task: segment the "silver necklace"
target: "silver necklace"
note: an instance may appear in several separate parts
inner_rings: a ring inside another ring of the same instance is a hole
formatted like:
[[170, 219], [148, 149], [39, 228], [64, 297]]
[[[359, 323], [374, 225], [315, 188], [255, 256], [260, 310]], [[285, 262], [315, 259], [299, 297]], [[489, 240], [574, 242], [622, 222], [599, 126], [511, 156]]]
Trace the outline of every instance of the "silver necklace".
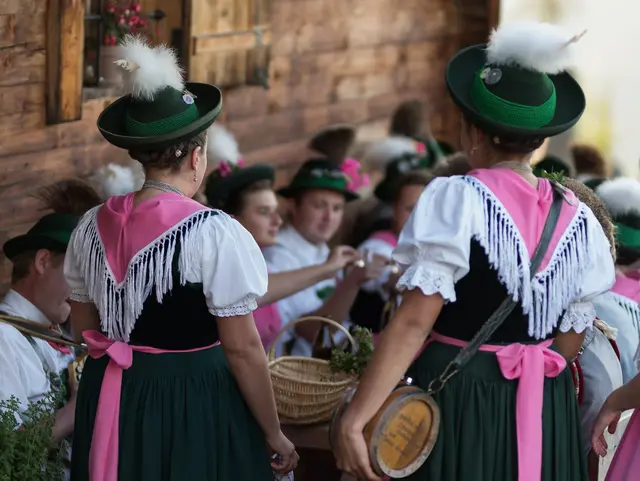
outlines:
[[184, 195], [179, 189], [172, 185], [168, 183], [161, 181], [149, 180], [145, 180], [144, 184], [143, 184], [142, 188], [148, 188], [157, 190], [168, 193], [174, 193], [179, 195], [184, 196]]
[[492, 169], [501, 167], [523, 172], [528, 173], [533, 173], [533, 169], [531, 165], [527, 163], [526, 164], [518, 161], [503, 161], [491, 166]]

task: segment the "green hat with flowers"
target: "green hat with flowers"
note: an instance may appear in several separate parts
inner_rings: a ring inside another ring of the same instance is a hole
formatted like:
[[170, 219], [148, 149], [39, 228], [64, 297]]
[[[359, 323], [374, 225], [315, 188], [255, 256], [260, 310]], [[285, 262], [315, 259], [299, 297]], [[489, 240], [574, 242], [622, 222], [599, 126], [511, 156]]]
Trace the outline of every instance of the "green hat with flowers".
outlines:
[[312, 138], [308, 148], [320, 153], [322, 157], [313, 158], [305, 162], [297, 172], [289, 185], [276, 191], [280, 195], [287, 198], [291, 198], [306, 190], [318, 189], [335, 191], [344, 195], [347, 202], [360, 198], [356, 191], [361, 187], [368, 185], [369, 180], [367, 174], [360, 174], [360, 163], [354, 159], [346, 157], [355, 139], [356, 132], [354, 127], [345, 125], [335, 125], [322, 131]]
[[422, 102], [414, 99], [403, 102], [397, 106], [392, 115], [389, 129], [389, 133], [392, 138], [396, 138], [405, 137], [415, 142], [419, 153], [426, 158], [423, 161], [427, 168], [431, 168], [446, 156], [453, 153], [455, 150], [452, 145], [446, 142], [433, 139], [429, 135]]
[[571, 35], [558, 26], [534, 22], [520, 22], [499, 27], [491, 36], [488, 44], [468, 47], [459, 52], [450, 60], [446, 69], [446, 82], [452, 98], [467, 119], [483, 131], [493, 136], [494, 143], [499, 143], [501, 136], [526, 139], [551, 137], [569, 129], [579, 120], [585, 108], [585, 96], [580, 86], [566, 70], [571, 67], [574, 45], [582, 35]]
[[603, 181], [595, 188], [595, 192], [602, 200], [607, 208], [616, 227], [615, 237], [619, 260], [626, 258], [633, 262], [640, 257], [640, 183], [636, 179], [625, 177], [620, 177], [615, 179]]
[[384, 202], [390, 202], [395, 198], [397, 184], [403, 174], [411, 171], [428, 168], [431, 164], [431, 156], [427, 154], [425, 145], [405, 136], [395, 135], [372, 143], [365, 151], [362, 157], [363, 163], [369, 168], [385, 172], [385, 176], [375, 189], [374, 194], [378, 199]]
[[125, 71], [124, 80], [130, 93], [120, 98], [108, 106], [100, 115], [97, 122], [99, 130], [108, 142], [123, 149], [159, 150], [187, 140], [203, 132], [211, 126], [221, 112], [222, 104], [221, 92], [216, 86], [199, 83], [185, 83], [174, 51], [166, 46], [151, 47], [142, 37], [126, 36], [120, 46], [122, 59], [115, 62]]
[[275, 179], [275, 170], [271, 165], [261, 164], [246, 166], [239, 151], [237, 142], [233, 135], [225, 128], [217, 124], [210, 127], [208, 134], [208, 147], [207, 154], [209, 163], [215, 167], [207, 178], [205, 189], [205, 195], [210, 206], [224, 211], [229, 199], [237, 192], [256, 182], [267, 180], [273, 183]]

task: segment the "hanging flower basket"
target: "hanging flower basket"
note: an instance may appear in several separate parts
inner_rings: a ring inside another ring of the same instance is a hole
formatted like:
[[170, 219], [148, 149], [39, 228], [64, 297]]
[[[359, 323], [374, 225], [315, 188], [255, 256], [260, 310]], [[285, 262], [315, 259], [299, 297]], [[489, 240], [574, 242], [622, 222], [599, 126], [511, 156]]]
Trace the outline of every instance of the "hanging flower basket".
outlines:
[[115, 65], [114, 61], [118, 60], [117, 45], [127, 34], [147, 34], [149, 27], [149, 17], [141, 12], [141, 5], [138, 1], [126, 0], [108, 0], [104, 8], [103, 19], [104, 34], [103, 43], [100, 52], [100, 75], [102, 83], [111, 84], [119, 84], [122, 80], [122, 76], [121, 69]]

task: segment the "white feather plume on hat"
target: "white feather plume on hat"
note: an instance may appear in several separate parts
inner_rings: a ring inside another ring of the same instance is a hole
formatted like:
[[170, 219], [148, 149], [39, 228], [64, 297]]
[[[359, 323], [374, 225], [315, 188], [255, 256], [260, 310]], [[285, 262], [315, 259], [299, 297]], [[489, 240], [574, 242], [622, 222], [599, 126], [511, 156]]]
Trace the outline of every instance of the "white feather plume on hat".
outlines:
[[238, 144], [235, 138], [227, 129], [222, 126], [214, 123], [208, 130], [208, 142], [207, 151], [208, 161], [211, 166], [217, 166], [222, 162], [227, 162], [231, 164], [237, 164], [242, 157]]
[[621, 177], [614, 179], [605, 181], [597, 187], [595, 191], [605, 204], [610, 214], [614, 217], [629, 215], [640, 215], [640, 182], [635, 179], [626, 177]]
[[558, 74], [573, 66], [575, 50], [574, 45], [584, 34], [575, 35], [568, 32], [561, 26], [531, 21], [523, 21], [504, 25], [493, 31], [488, 44], [486, 53], [488, 63], [496, 65], [515, 65], [528, 69], [549, 74]]
[[169, 87], [182, 91], [185, 87], [183, 77], [183, 72], [179, 65], [175, 51], [169, 47], [164, 45], [157, 46], [152, 48], [143, 36], [126, 35], [119, 46], [119, 52], [122, 58], [114, 62], [127, 72], [123, 77], [126, 85], [134, 98], [150, 101], [154, 99], [155, 94]]
[[110, 197], [127, 194], [139, 190], [143, 185], [145, 176], [141, 164], [132, 160], [129, 165], [123, 165], [112, 163], [103, 166], [91, 176], [90, 181], [104, 200]]
[[408, 137], [398, 136], [392, 136], [372, 143], [365, 151], [361, 159], [364, 166], [369, 169], [383, 169], [394, 159], [406, 154], [417, 154], [416, 142]]

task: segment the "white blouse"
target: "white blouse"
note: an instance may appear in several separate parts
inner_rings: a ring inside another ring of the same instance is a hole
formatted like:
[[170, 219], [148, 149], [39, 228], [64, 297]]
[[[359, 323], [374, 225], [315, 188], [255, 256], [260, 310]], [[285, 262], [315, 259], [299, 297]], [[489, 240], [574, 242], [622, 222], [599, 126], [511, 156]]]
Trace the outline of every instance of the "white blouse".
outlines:
[[[398, 284], [400, 290], [420, 289], [424, 295], [440, 294], [446, 302], [456, 302], [455, 284], [469, 272], [471, 240], [475, 239], [482, 245], [503, 284], [511, 296], [522, 303], [524, 312], [529, 315], [529, 334], [537, 338], [543, 338], [557, 326], [558, 318], [564, 313], [559, 327], [562, 333], [574, 328], [578, 333], [592, 325], [595, 313], [591, 300], [610, 289], [615, 279], [615, 271], [606, 236], [592, 212], [582, 202], [572, 223], [581, 223], [580, 229], [568, 227], [565, 233], [579, 231], [586, 235], [576, 235], [573, 247], [555, 249], [549, 264], [530, 281], [528, 267], [516, 263], [521, 258], [528, 260], [526, 248], [520, 235], [506, 237], [507, 229], [517, 233], [517, 227], [503, 206], [499, 223], [488, 217], [486, 203], [499, 204], [499, 200], [476, 180], [465, 176], [454, 176], [447, 178], [437, 178], [426, 188], [403, 230], [393, 255], [394, 259], [406, 269]], [[569, 282], [570, 288], [560, 285], [560, 281]], [[587, 258], [587, 263], [578, 263], [576, 259]]]
[[[124, 281], [116, 285], [105, 259], [104, 249], [96, 228], [96, 208], [85, 215], [73, 235], [66, 254], [64, 272], [73, 293], [72, 298], [78, 301], [95, 303], [100, 313], [102, 328], [112, 339], [127, 342], [137, 318], [148, 295], [155, 294], [160, 303], [165, 293], [171, 290], [173, 275], [171, 268], [176, 241], [180, 239], [179, 267], [181, 284], [192, 283], [201, 283], [210, 313], [218, 317], [227, 317], [248, 314], [257, 308], [257, 300], [267, 292], [268, 278], [265, 261], [259, 248], [252, 236], [239, 222], [222, 212], [208, 216], [208, 210], [203, 210], [184, 219], [140, 251], [132, 258]], [[115, 296], [123, 297], [122, 307], [125, 312], [110, 308], [114, 302]]]

